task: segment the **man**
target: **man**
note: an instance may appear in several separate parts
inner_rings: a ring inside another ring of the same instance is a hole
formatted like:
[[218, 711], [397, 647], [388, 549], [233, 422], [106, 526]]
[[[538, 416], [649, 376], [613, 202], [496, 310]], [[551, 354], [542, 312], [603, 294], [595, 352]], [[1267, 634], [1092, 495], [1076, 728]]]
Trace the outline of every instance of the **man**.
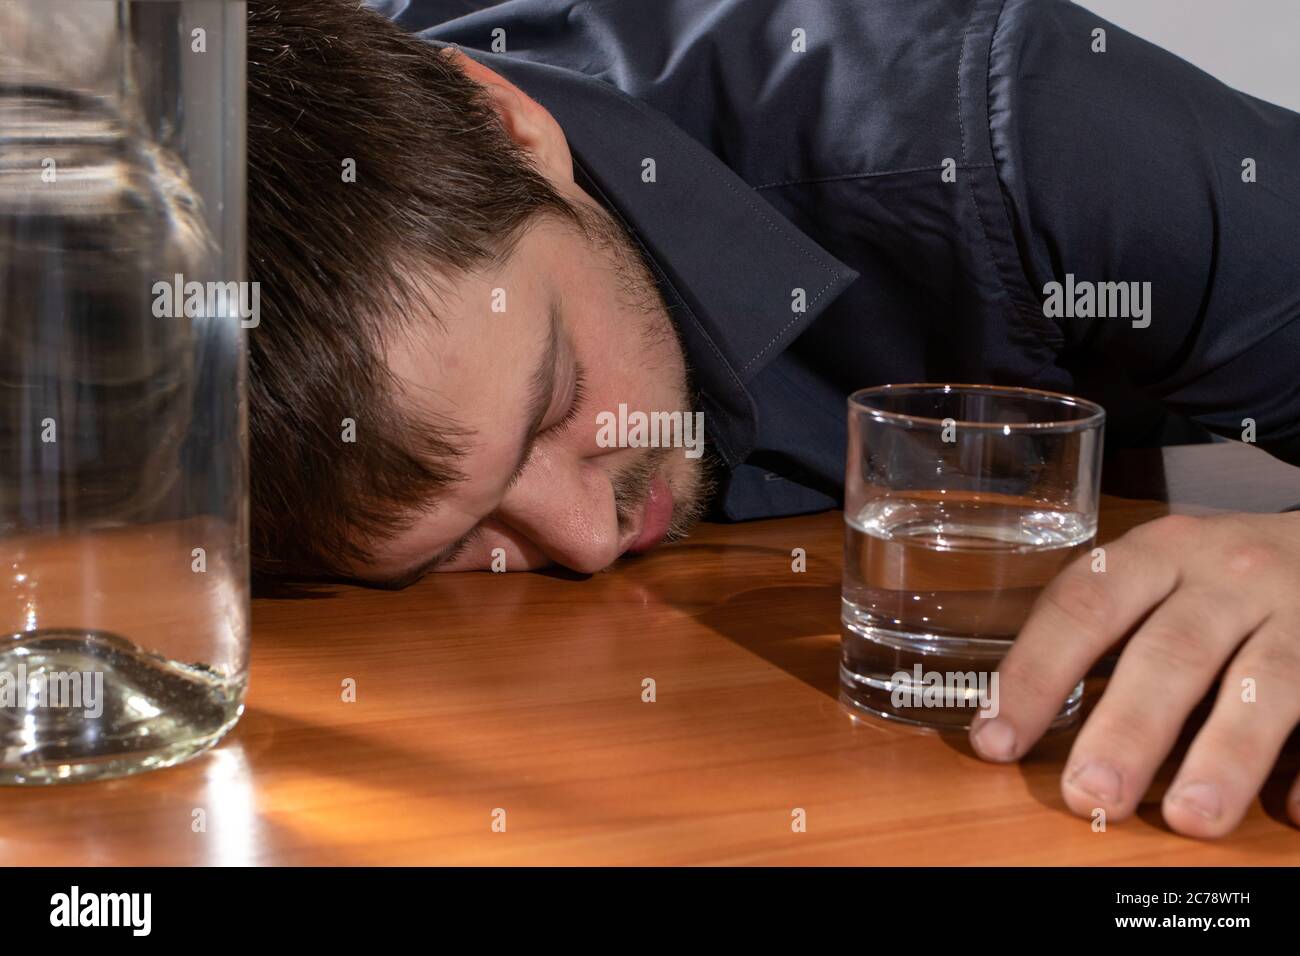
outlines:
[[[985, 381], [1077, 392], [1104, 401], [1116, 445], [1245, 433], [1282, 458], [1300, 461], [1300, 165], [1300, 117], [1229, 90], [1199, 71], [1062, 0], [737, 0], [422, 2], [387, 4], [400, 29], [344, 0], [250, 4], [250, 246], [254, 276], [265, 284], [262, 326], [250, 336], [254, 564], [261, 575], [345, 578], [398, 588], [431, 570], [529, 569], [555, 563], [588, 573], [682, 533], [706, 510], [733, 520], [824, 510], [841, 502], [847, 392], [886, 381]], [[1107, 692], [1078, 736], [1061, 786], [1074, 812], [1131, 815], [1186, 718], [1223, 670], [1222, 689], [1163, 803], [1166, 820], [1184, 834], [1219, 836], [1239, 822], [1300, 716], [1300, 515], [1154, 521], [1109, 547], [1107, 575], [1073, 565], [1050, 586], [1001, 668], [1001, 714], [975, 722], [973, 747], [988, 760], [1016, 760], [1033, 745], [1088, 666], [1132, 630]], [[613, 443], [599, 424], [617, 410], [704, 412], [708, 453]], [[1242, 703], [1242, 681], [1254, 681], [1256, 703]], [[1289, 805], [1300, 821], [1300, 784]]]

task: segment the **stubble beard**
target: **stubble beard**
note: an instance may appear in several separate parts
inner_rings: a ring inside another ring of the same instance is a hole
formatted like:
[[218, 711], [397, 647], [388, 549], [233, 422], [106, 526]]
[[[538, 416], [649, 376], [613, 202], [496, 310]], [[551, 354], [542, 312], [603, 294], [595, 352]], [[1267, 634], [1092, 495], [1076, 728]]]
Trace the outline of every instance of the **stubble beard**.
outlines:
[[[670, 349], [680, 361], [673, 366], [682, 368], [677, 385], [677, 408], [665, 410], [693, 414], [697, 407], [693, 378], [678, 329], [636, 242], [612, 215], [594, 203], [577, 207], [586, 237], [596, 254], [605, 256], [620, 282], [619, 302], [633, 314], [643, 317], [642, 344], [650, 355]], [[668, 447], [646, 448], [636, 460], [613, 475], [612, 482], [619, 527], [626, 531], [640, 511], [656, 475], [662, 475], [672, 493], [674, 505], [665, 541], [684, 539], [704, 515], [717, 488], [716, 475], [722, 464], [706, 442], [699, 457], [686, 457], [685, 449]], [[681, 460], [675, 467], [664, 469], [674, 458]], [[697, 436], [704, 443], [704, 431]]]

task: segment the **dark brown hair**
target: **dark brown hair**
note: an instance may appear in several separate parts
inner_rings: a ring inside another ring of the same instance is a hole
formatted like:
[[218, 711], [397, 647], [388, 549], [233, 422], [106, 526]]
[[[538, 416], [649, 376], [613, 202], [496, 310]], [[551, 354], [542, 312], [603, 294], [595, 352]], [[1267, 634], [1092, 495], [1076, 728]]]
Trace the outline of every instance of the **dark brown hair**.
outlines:
[[[367, 561], [372, 544], [398, 532], [449, 483], [459, 480], [457, 453], [469, 436], [452, 422], [420, 420], [399, 407], [396, 387], [382, 356], [385, 343], [407, 323], [438, 322], [422, 286], [508, 255], [525, 226], [544, 213], [574, 219], [575, 213], [509, 137], [482, 88], [441, 55], [439, 48], [405, 33], [355, 0], [253, 0], [249, 4], [248, 65], [249, 278], [261, 282], [261, 323], [248, 332], [252, 566], [255, 579], [349, 577], [348, 566]], [[356, 442], [341, 441], [345, 417], [356, 421]], [[355, 182], [344, 182], [344, 160], [355, 161]]]

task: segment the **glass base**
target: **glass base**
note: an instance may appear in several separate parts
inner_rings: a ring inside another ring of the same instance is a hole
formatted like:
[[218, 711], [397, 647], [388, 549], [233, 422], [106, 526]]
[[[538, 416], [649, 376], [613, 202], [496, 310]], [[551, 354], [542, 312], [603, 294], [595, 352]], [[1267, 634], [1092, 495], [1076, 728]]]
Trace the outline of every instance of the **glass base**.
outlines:
[[181, 763], [214, 746], [235, 724], [243, 712], [244, 677], [234, 680], [201, 664], [184, 664], [143, 650], [115, 634], [89, 630], [48, 629], [12, 634], [0, 639], [0, 785], [40, 785], [114, 778]]
[[[1011, 645], [1011, 641], [911, 633], [847, 623], [842, 624], [842, 656], [840, 668], [841, 702], [851, 711], [913, 726], [947, 730], [967, 730], [981, 711], [995, 711], [1000, 705], [997, 667]], [[1048, 729], [1059, 730], [1073, 725], [1078, 718], [1083, 696], [1082, 681], [1071, 692]]]

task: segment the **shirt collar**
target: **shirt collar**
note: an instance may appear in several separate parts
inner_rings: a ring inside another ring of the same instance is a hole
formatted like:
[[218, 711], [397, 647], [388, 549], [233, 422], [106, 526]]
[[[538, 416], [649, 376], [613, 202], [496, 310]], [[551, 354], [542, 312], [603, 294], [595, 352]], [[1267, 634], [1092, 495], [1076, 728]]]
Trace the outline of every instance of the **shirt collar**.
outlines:
[[[603, 81], [572, 70], [463, 47], [462, 51], [512, 81], [554, 115], [567, 137], [581, 185], [620, 217], [647, 254], [680, 332], [711, 422], [708, 433], [724, 459], [734, 468], [754, 446], [757, 413], [744, 385], [795, 340], [858, 276], [763, 201], [741, 177], [659, 112]], [[654, 182], [643, 181], [644, 161], [654, 160]], [[794, 309], [801, 289], [803, 312]]]

